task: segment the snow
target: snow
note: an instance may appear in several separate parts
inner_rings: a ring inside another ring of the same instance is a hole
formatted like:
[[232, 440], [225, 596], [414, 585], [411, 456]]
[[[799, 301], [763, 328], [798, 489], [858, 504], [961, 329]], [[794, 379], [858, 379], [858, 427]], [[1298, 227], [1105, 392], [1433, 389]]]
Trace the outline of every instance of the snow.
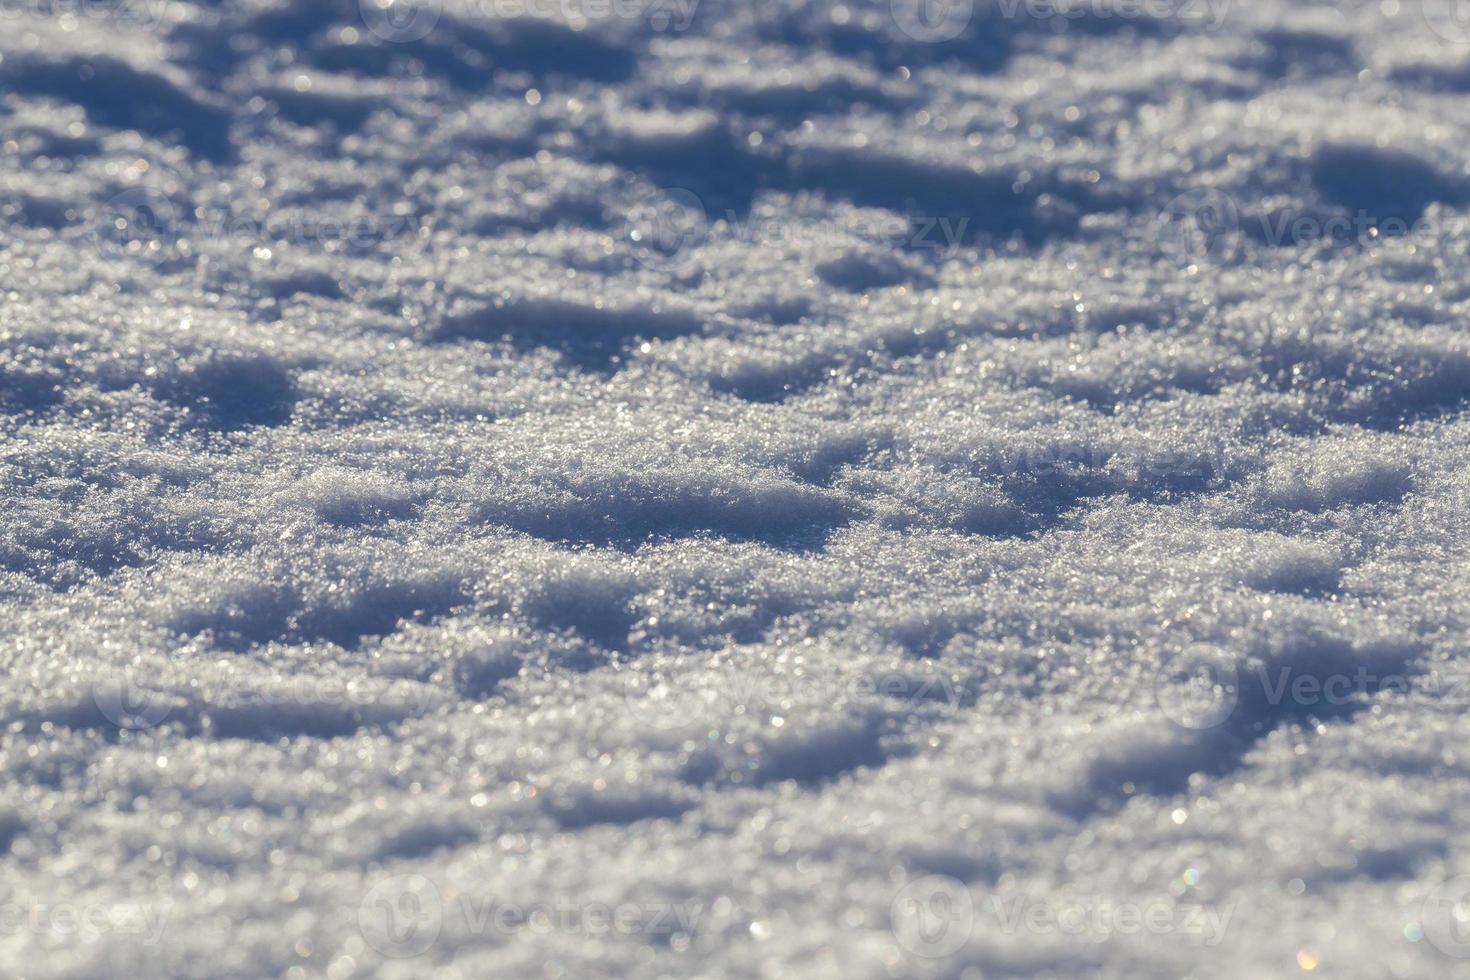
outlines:
[[0, 974], [23, 977], [1034, 977], [1449, 976], [1469, 954], [1469, 669], [1470, 345], [1462, 326], [1470, 299], [1470, 33], [1446, 1], [1233, 4], [1064, 0], [673, 1], [0, 1], [0, 656]]

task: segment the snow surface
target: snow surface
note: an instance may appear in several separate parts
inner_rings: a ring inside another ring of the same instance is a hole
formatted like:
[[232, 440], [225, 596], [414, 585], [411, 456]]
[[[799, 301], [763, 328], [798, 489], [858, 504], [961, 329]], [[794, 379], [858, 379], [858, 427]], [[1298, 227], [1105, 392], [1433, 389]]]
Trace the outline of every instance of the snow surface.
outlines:
[[0, 599], [5, 619], [0, 692], [0, 974], [19, 977], [1121, 977], [1451, 977], [1470, 954], [1470, 474], [1470, 112], [1470, 28], [1450, 0], [1248, 4], [1217, 0], [444, 0], [0, 1]]

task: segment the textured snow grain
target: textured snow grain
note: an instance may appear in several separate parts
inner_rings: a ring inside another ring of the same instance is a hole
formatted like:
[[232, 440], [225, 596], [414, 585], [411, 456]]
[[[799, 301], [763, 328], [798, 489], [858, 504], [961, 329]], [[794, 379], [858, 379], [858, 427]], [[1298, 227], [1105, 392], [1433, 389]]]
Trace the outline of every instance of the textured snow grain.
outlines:
[[653, 3], [639, 15], [447, 1], [424, 34], [352, 0], [0, 5], [0, 746], [0, 975], [24, 977], [1119, 977], [1448, 977], [1466, 952], [1457, 877], [1469, 873], [1469, 508], [1470, 54], [1445, 3], [975, 4], [963, 32], [926, 42], [905, 0]]

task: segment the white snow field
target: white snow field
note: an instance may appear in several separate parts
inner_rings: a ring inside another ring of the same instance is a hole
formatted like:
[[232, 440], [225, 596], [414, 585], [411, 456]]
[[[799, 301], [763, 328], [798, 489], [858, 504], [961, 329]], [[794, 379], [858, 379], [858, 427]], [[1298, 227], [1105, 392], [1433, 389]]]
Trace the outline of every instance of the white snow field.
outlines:
[[0, 918], [0, 975], [12, 978], [1212, 978], [1465, 976], [1470, 946], [1470, 23], [1454, 0], [1294, 3], [1227, 0], [0, 0]]

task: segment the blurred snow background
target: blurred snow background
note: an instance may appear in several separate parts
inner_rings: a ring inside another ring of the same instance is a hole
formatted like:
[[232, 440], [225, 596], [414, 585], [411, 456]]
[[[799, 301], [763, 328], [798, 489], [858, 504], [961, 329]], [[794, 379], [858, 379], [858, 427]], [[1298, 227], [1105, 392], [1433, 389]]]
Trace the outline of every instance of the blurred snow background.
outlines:
[[397, 0], [0, 0], [0, 663], [0, 971], [18, 977], [1043, 977], [1448, 977], [1470, 953], [1469, 759], [1470, 391], [1470, 23], [1449, 0], [1249, 4], [1227, 0]]

